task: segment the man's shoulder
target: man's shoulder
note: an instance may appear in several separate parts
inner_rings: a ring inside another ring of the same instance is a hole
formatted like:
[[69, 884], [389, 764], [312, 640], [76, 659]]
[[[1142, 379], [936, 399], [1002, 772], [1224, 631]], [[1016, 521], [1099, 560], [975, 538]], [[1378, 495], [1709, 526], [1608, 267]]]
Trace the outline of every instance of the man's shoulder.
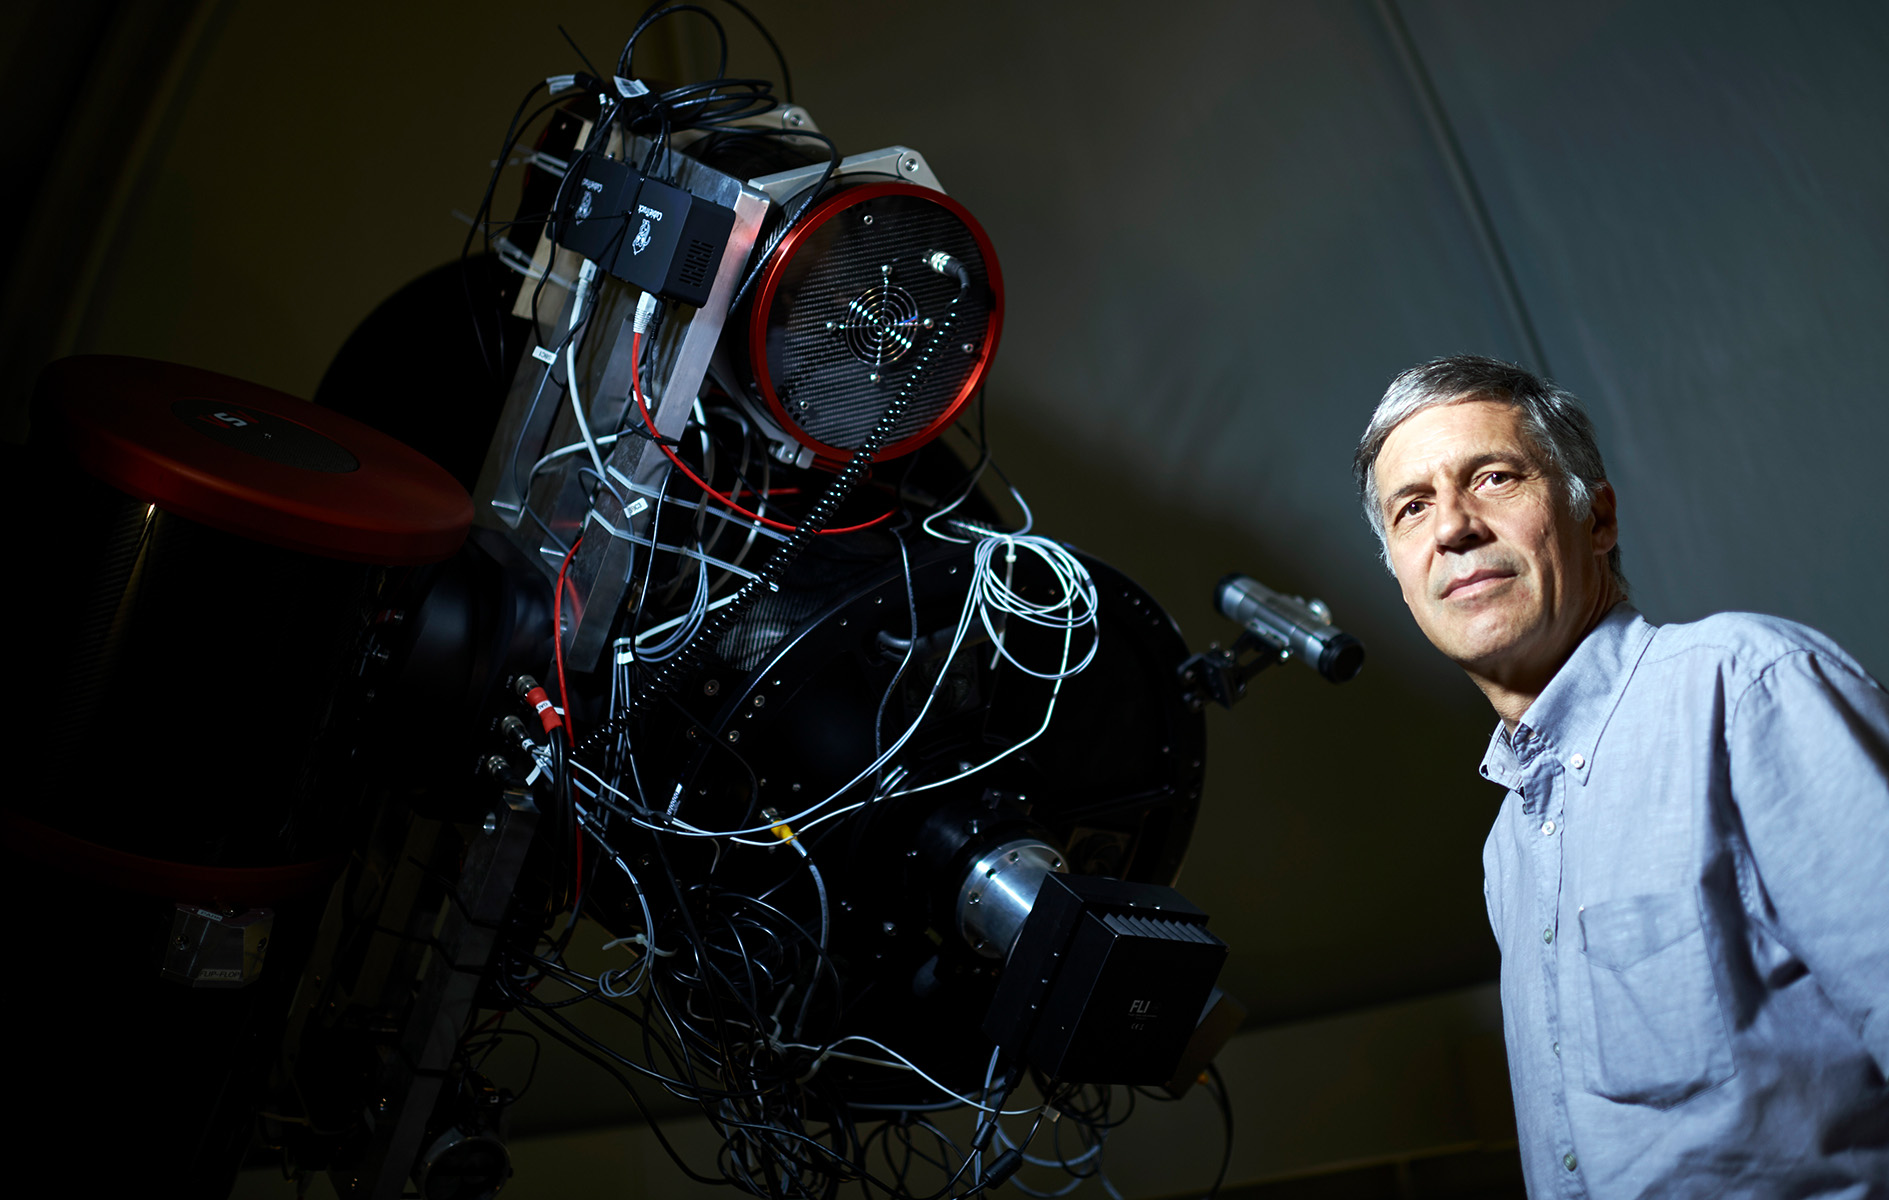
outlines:
[[1868, 676], [1861, 666], [1833, 640], [1809, 626], [1785, 618], [1750, 612], [1721, 612], [1693, 622], [1657, 626], [1643, 662], [1648, 666], [1710, 656], [1722, 675], [1750, 682], [1792, 656], [1809, 655], [1860, 675]]

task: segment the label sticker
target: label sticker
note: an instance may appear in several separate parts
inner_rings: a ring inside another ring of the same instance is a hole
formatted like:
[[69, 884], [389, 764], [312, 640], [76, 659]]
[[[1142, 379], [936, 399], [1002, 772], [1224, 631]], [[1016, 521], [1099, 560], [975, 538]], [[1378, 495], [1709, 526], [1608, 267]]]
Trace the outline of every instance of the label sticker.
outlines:
[[533, 358], [547, 365], [555, 364], [556, 356], [555, 352], [543, 346], [535, 346], [532, 351]]
[[617, 75], [614, 80], [617, 89], [622, 98], [629, 99], [648, 94], [649, 88], [639, 80], [628, 79]]
[[650, 507], [648, 500], [639, 496], [629, 503], [624, 510], [626, 516], [633, 517], [639, 515]]

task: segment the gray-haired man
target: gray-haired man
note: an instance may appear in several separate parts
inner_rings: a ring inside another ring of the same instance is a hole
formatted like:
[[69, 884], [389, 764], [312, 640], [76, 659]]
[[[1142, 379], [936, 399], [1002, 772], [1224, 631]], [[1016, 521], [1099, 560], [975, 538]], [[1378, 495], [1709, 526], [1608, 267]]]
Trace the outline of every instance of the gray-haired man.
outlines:
[[1889, 696], [1839, 647], [1808, 628], [1771, 617], [1726, 613], [1689, 625], [1652, 626], [1626, 602], [1615, 503], [1589, 420], [1573, 397], [1514, 365], [1466, 355], [1423, 364], [1394, 380], [1369, 424], [1354, 461], [1367, 514], [1417, 625], [1487, 695], [1499, 718], [1480, 772], [1509, 790], [1483, 851], [1489, 916], [1502, 951], [1501, 996], [1525, 1171], [1531, 1196], [1889, 1197]]

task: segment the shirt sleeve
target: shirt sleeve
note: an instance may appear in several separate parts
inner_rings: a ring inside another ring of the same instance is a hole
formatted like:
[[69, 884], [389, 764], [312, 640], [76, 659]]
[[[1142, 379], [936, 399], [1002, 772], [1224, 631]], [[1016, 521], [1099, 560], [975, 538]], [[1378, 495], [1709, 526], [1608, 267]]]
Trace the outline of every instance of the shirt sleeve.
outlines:
[[1768, 667], [1736, 702], [1728, 728], [1731, 788], [1762, 883], [1775, 909], [1779, 933], [1838, 1010], [1850, 1019], [1879, 1068], [1889, 1073], [1889, 877], [1889, 694], [1859, 670], [1811, 650], [1790, 653]]

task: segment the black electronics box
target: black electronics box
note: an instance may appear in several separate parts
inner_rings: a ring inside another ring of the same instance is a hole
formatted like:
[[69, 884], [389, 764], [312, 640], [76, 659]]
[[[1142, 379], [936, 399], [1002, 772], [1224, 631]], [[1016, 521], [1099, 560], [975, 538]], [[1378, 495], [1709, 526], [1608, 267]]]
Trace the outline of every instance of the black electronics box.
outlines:
[[1163, 1085], [1170, 1082], [1199, 1023], [1227, 954], [1227, 946], [1205, 928], [1207, 916], [1171, 888], [1099, 877], [1047, 875], [1007, 963], [982, 1029], [1011, 1057], [1066, 1083]]
[[558, 243], [592, 260], [610, 274], [642, 290], [697, 307], [706, 302], [733, 225], [734, 211], [647, 176], [621, 161], [598, 155], [582, 161], [583, 174], [566, 185]]

